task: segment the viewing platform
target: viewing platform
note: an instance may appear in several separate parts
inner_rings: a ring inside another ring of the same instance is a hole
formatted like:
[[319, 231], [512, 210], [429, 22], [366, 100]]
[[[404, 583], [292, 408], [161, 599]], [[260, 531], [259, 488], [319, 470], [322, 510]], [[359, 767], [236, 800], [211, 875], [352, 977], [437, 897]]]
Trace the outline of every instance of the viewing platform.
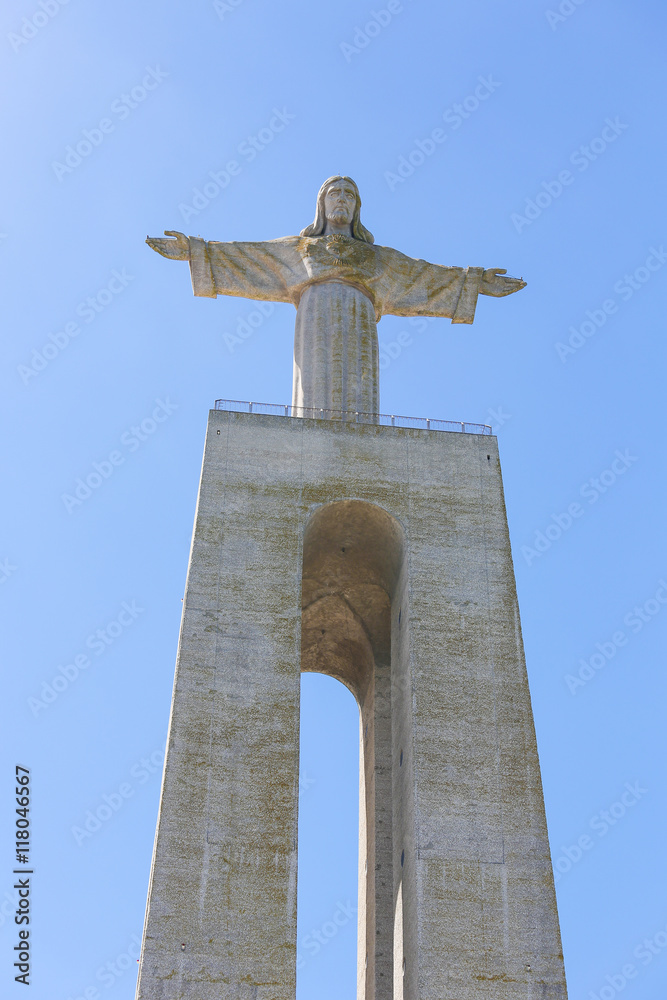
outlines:
[[290, 405], [221, 399], [217, 399], [214, 406], [216, 410], [329, 420], [342, 420], [356, 423], [403, 427], [440, 431], [488, 435], [492, 435], [492, 426], [484, 424], [390, 414], [376, 414], [347, 411], [298, 407]]

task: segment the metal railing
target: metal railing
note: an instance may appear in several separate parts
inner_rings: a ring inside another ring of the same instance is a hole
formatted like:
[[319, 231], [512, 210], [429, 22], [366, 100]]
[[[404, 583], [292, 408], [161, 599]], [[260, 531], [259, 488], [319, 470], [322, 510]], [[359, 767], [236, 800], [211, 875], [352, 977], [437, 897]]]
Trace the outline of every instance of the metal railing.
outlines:
[[215, 403], [215, 410], [273, 415], [289, 417], [302, 417], [314, 419], [339, 420], [356, 423], [415, 428], [420, 429], [489, 435], [493, 433], [491, 426], [483, 424], [389, 414], [375, 414], [336, 410], [300, 407], [290, 405], [219, 399]]

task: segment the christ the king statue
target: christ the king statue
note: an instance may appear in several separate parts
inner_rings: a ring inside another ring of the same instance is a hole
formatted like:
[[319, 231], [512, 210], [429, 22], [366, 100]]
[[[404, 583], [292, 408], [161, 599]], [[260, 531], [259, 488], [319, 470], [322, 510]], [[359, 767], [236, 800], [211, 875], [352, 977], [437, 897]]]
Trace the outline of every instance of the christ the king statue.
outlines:
[[260, 242], [216, 242], [165, 230], [166, 238], [147, 238], [146, 242], [164, 257], [189, 261], [194, 295], [202, 296], [232, 295], [253, 299], [294, 303], [297, 308], [294, 353], [293, 404], [302, 415], [321, 410], [377, 414], [379, 410], [379, 374], [377, 324], [382, 315], [448, 317], [455, 323], [473, 323], [478, 294], [505, 296], [525, 287], [525, 281], [507, 276], [505, 269], [443, 266], [407, 256], [391, 248], [374, 245], [374, 237], [360, 222], [361, 201], [357, 185], [349, 177], [337, 175], [325, 181], [318, 194], [315, 221], [298, 235]]

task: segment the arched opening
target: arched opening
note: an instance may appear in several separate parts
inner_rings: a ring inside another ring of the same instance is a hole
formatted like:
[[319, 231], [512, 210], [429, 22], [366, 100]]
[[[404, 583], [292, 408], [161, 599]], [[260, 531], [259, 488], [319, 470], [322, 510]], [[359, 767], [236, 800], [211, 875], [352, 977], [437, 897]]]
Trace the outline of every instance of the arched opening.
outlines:
[[379, 506], [356, 500], [345, 500], [324, 505], [316, 510], [305, 527], [303, 555], [301, 670], [314, 671], [340, 680], [355, 695], [360, 712], [359, 819], [359, 865], [357, 980], [357, 1000], [392, 1000], [396, 959], [402, 962], [403, 944], [396, 939], [396, 909], [400, 872], [395, 880], [393, 739], [392, 734], [392, 697], [401, 699], [401, 685], [396, 686], [396, 666], [392, 677], [392, 631], [400, 627], [398, 621], [403, 563], [403, 532], [398, 522]]

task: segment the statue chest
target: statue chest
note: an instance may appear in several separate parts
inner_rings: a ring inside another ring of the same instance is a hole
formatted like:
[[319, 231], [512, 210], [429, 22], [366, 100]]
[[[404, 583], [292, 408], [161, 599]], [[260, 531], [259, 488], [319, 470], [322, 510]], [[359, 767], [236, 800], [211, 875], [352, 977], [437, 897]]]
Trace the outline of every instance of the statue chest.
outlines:
[[377, 255], [372, 246], [359, 240], [338, 233], [320, 237], [301, 237], [296, 245], [309, 278], [316, 280], [337, 279], [371, 286], [377, 274]]

